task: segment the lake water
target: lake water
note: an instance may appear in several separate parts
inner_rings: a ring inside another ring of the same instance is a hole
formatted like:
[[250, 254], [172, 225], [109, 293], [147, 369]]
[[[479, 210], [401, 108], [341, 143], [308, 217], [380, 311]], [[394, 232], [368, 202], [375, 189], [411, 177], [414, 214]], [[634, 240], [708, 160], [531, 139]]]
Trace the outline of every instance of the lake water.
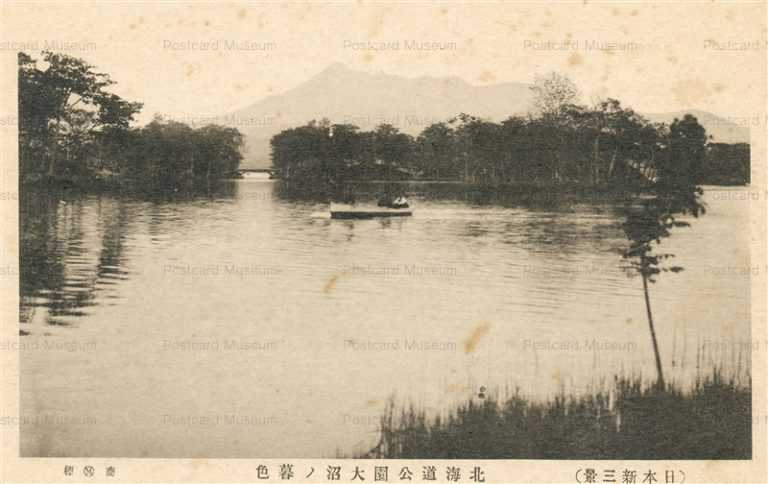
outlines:
[[[640, 278], [627, 276], [618, 250], [625, 246], [619, 208], [611, 197], [482, 195], [452, 184], [413, 184], [406, 188], [416, 212], [412, 218], [350, 221], [329, 220], [326, 204], [286, 197], [278, 182], [248, 179], [229, 182], [210, 196], [145, 199], [107, 195], [37, 194], [21, 200], [23, 224], [21, 394], [21, 451], [23, 456], [219, 457], [325, 457], [367, 449], [375, 443], [379, 416], [390, 400], [440, 413], [454, 403], [476, 397], [481, 388], [503, 395], [516, 390], [538, 398], [606, 386], [616, 374], [654, 377], [655, 372]], [[685, 385], [717, 363], [732, 372], [747, 371], [750, 351], [733, 351], [734, 343], [750, 339], [750, 269], [747, 188], [710, 188], [705, 194], [709, 212], [663, 243], [686, 271], [663, 275], [650, 292], [667, 377]]]

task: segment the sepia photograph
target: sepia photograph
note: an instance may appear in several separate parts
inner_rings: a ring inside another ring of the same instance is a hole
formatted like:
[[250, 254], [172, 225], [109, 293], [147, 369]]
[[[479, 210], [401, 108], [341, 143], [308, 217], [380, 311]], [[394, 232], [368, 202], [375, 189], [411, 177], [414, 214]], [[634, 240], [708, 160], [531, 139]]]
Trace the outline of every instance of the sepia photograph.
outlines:
[[[247, 470], [241, 481], [523, 482], [511, 470], [531, 460], [557, 474], [531, 474], [527, 482], [623, 483], [766, 482], [765, 322], [766, 12], [765, 2], [242, 2], [3, 2], [0, 41], [3, 70], [2, 252], [3, 340], [3, 453], [21, 466], [52, 465], [40, 480], [117, 482], [140, 460], [189, 469], [172, 480], [195, 480], [196, 464], [236, 458]], [[5, 469], [3, 482], [21, 482]]]

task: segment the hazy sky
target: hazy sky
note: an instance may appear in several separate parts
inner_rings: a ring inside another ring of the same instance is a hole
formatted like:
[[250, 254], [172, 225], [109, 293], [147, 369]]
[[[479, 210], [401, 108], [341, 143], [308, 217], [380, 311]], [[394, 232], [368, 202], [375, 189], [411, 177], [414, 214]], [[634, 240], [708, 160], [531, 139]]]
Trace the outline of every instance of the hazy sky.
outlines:
[[[761, 112], [766, 68], [765, 7], [761, 2], [721, 5], [710, 2], [667, 5], [646, 3], [460, 4], [387, 4], [379, 3], [291, 4], [121, 3], [101, 4], [55, 2], [26, 4], [3, 2], [0, 53], [6, 66], [20, 43], [29, 43], [27, 50], [41, 50], [46, 42], [71, 44], [58, 49], [86, 59], [120, 83], [115, 91], [129, 99], [144, 102], [143, 122], [157, 112], [176, 118], [220, 115], [300, 84], [332, 63], [341, 62], [354, 69], [408, 76], [457, 76], [478, 85], [510, 81], [531, 82], [536, 74], [556, 70], [567, 73], [581, 87], [585, 102], [596, 96], [613, 96], [640, 111], [657, 112], [699, 107], [727, 117], [745, 117]], [[438, 50], [418, 50], [413, 44], [435, 43]]]

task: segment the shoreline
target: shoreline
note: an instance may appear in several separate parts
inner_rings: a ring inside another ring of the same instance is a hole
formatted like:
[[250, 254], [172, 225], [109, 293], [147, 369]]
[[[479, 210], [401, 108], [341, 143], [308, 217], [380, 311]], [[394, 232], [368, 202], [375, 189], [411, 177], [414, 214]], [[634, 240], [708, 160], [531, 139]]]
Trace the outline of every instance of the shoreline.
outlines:
[[558, 395], [542, 400], [522, 396], [518, 390], [511, 396], [499, 400], [483, 387], [478, 396], [450, 407], [447, 411], [434, 414], [410, 405], [395, 405], [394, 401], [389, 402], [379, 421], [378, 443], [365, 453], [352, 455], [358, 459], [626, 459], [733, 459], [746, 460], [752, 458], [752, 394], [751, 375], [747, 375], [746, 383], [734, 376], [726, 379], [716, 367], [710, 375], [697, 380], [692, 388], [685, 389], [674, 383], [667, 383], [662, 389], [637, 377], [614, 376], [614, 386], [580, 395]]

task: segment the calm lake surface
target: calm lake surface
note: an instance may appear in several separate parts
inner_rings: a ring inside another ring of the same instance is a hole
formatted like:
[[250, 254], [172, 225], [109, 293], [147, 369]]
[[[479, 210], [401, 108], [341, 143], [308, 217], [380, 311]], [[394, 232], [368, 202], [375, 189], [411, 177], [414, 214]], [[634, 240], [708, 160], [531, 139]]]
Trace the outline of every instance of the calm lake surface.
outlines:
[[[21, 456], [222, 457], [325, 457], [365, 450], [375, 444], [379, 417], [390, 399], [440, 413], [455, 402], [477, 397], [482, 387], [501, 396], [516, 391], [543, 399], [559, 392], [574, 393], [609, 385], [616, 374], [655, 376], [640, 278], [627, 276], [617, 250], [625, 246], [619, 208], [613, 197], [483, 195], [452, 184], [412, 184], [406, 188], [416, 212], [412, 218], [352, 221], [329, 220], [326, 204], [285, 197], [278, 182], [246, 179], [228, 182], [213, 195], [185, 198], [145, 199], [107, 195], [37, 194], [22, 199], [21, 360]], [[750, 338], [750, 268], [747, 189], [711, 187], [706, 192], [707, 214], [663, 243], [685, 272], [665, 275], [650, 289], [666, 376], [685, 385], [718, 364], [732, 373], [748, 371], [750, 352], [737, 344]]]

